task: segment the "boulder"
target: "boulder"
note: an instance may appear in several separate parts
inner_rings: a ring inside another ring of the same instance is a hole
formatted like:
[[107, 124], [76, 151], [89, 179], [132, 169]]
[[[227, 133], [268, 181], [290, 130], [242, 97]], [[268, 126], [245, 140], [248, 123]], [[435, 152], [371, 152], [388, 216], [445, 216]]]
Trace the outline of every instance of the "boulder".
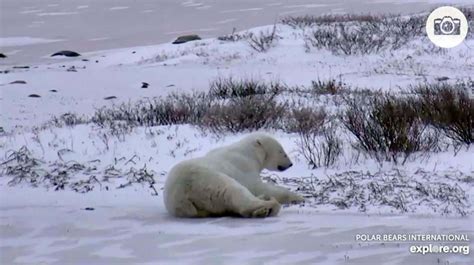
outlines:
[[27, 82], [23, 80], [16, 80], [9, 83], [10, 84], [27, 84]]
[[64, 51], [60, 51], [55, 53], [51, 55], [51, 57], [58, 56], [75, 57], [82, 56], [78, 53], [73, 51], [66, 50], [62, 50]]
[[172, 44], [180, 44], [185, 43], [190, 41], [201, 40], [201, 39], [198, 35], [192, 34], [194, 35], [184, 35], [177, 38]]

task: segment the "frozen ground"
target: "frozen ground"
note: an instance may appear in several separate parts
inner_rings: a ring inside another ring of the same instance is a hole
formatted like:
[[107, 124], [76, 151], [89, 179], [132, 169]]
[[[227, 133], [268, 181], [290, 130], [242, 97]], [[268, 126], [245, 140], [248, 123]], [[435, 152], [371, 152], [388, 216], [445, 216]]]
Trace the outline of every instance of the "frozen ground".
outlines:
[[[1, 66], [0, 106], [0, 147], [1, 151], [0, 206], [0, 264], [113, 264], [117, 263], [150, 264], [196, 263], [205, 264], [310, 264], [318, 262], [332, 264], [473, 264], [473, 254], [410, 254], [408, 243], [363, 243], [355, 240], [355, 234], [394, 233], [436, 233], [466, 234], [472, 239], [474, 235], [472, 212], [473, 196], [473, 150], [464, 148], [455, 155], [451, 150], [434, 154], [427, 158], [408, 161], [405, 165], [379, 164], [367, 158], [354, 162], [350, 151], [332, 168], [310, 170], [297, 150], [298, 136], [272, 131], [289, 152], [295, 165], [291, 170], [271, 177], [278, 179], [314, 178], [320, 180], [349, 172], [367, 172], [389, 177], [392, 172], [397, 172], [411, 180], [421, 181], [426, 187], [437, 187], [435, 183], [443, 183], [454, 189], [461, 188], [468, 197], [461, 202], [466, 214], [462, 216], [447, 205], [439, 204], [438, 198], [429, 198], [433, 205], [419, 200], [408, 206], [408, 211], [402, 212], [392, 207], [371, 205], [362, 213], [357, 208], [339, 209], [333, 205], [318, 204], [312, 197], [303, 205], [284, 207], [278, 217], [261, 220], [246, 220], [234, 218], [180, 220], [167, 216], [161, 196], [166, 173], [173, 164], [184, 159], [200, 155], [210, 149], [239, 139], [242, 135], [227, 135], [221, 138], [204, 134], [196, 128], [186, 125], [137, 128], [123, 135], [109, 135], [108, 130], [92, 125], [59, 128], [41, 126], [53, 116], [69, 112], [90, 115], [97, 107], [165, 95], [171, 92], [206, 91], [214, 77], [252, 77], [294, 85], [308, 86], [312, 80], [339, 79], [353, 87], [399, 91], [409, 85], [448, 77], [448, 82], [467, 81], [474, 73], [473, 39], [456, 48], [440, 52], [424, 39], [413, 40], [403, 49], [370, 55], [339, 56], [324, 50], [305, 51], [303, 37], [305, 31], [278, 24], [277, 33], [281, 38], [264, 54], [251, 49], [247, 41], [227, 42], [212, 38], [177, 46], [169, 44], [90, 52], [75, 60], [43, 59], [49, 62], [25, 69], [7, 65]], [[5, 175], [7, 167], [22, 164], [9, 161], [14, 151], [23, 148], [32, 165], [24, 164], [31, 174], [60, 176], [67, 175], [63, 190], [54, 182], [42, 181], [33, 185], [24, 181], [12, 186], [18, 179]], [[115, 12], [128, 12], [124, 4], [109, 6]], [[251, 29], [255, 33], [271, 30], [271, 26]], [[141, 89], [142, 81], [151, 84], [148, 88]], [[298, 186], [280, 182], [293, 190]], [[154, 180], [151, 184], [145, 177], [151, 174]], [[19, 79], [27, 84], [10, 84]], [[112, 95], [117, 99], [104, 100]], [[41, 97], [28, 97], [34, 93]]]
[[[86, 195], [62, 192], [54, 193], [28, 189], [2, 189], [2, 201], [6, 200], [9, 204], [1, 207], [2, 231], [0, 244], [2, 264], [287, 264], [472, 264], [472, 256], [437, 254], [409, 254], [409, 244], [356, 242], [354, 238], [356, 234], [395, 233], [466, 233], [472, 238], [472, 218], [452, 219], [433, 217], [393, 215], [376, 215], [336, 213], [321, 213], [316, 209], [292, 207], [283, 209], [278, 217], [256, 220], [229, 218], [180, 220], [169, 217], [166, 213], [160, 196], [151, 198], [143, 189], [109, 193], [103, 191], [90, 193]], [[29, 203], [25, 203], [25, 192], [31, 199]], [[84, 210], [88, 207], [94, 207], [92, 211]]]

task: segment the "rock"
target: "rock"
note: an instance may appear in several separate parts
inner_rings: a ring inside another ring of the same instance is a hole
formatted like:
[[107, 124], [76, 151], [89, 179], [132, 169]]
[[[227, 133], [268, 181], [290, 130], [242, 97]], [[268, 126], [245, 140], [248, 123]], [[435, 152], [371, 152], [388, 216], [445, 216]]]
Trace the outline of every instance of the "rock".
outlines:
[[14, 66], [11, 68], [16, 69], [28, 69], [31, 67], [27, 66]]
[[70, 67], [65, 71], [72, 72], [77, 72], [76, 68], [74, 67], [76, 66], [72, 66]]
[[109, 100], [118, 98], [115, 96], [107, 96], [109, 97], [105, 97], [104, 100]]
[[169, 84], [171, 85], [167, 85], [166, 87], [174, 87], [176, 85], [173, 84]]
[[7, 56], [5, 54], [1, 53], [0, 54], [0, 58], [7, 58]]
[[64, 51], [60, 51], [55, 53], [52, 55], [51, 56], [51, 57], [58, 56], [75, 57], [82, 56], [78, 53], [73, 51], [65, 50]]
[[180, 44], [185, 43], [190, 41], [201, 40], [201, 39], [198, 35], [194, 35], [194, 34], [192, 35], [184, 35], [177, 38], [172, 44]]
[[9, 83], [11, 84], [27, 84], [27, 82], [23, 80], [17, 80], [15, 81]]
[[85, 62], [89, 61], [89, 59], [82, 59], [82, 61], [86, 61]]
[[55, 89], [52, 89], [48, 91], [55, 93], [58, 91]]
[[83, 209], [87, 211], [91, 211], [96, 210], [92, 207], [87, 207]]
[[27, 97], [36, 98], [40, 98], [41, 96], [37, 94], [31, 94]]
[[148, 88], [149, 87], [149, 83], [145, 82], [142, 82], [142, 84], [141, 88]]
[[449, 80], [451, 78], [444, 76], [435, 78], [436, 80], [440, 82], [443, 81]]

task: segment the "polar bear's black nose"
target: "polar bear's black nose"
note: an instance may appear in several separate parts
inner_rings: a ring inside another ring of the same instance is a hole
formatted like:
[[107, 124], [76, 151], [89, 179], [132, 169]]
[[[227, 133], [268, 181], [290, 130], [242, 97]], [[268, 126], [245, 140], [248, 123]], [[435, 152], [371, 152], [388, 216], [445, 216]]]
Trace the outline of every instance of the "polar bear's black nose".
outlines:
[[293, 166], [292, 162], [288, 167], [289, 168]]
[[286, 167], [278, 165], [280, 166], [277, 167], [279, 171], [283, 171], [291, 167], [293, 164], [290, 164], [290, 165]]

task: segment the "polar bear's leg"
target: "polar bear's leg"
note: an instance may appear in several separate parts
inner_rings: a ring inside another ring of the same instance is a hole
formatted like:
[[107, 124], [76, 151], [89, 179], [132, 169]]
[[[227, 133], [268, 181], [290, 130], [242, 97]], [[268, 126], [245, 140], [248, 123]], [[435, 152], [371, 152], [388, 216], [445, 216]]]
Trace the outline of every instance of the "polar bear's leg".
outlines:
[[263, 201], [267, 201], [268, 202], [256, 209], [251, 209], [249, 213], [244, 211], [241, 216], [248, 217], [254, 217], [259, 218], [272, 216], [276, 216], [278, 213], [281, 207], [277, 200], [272, 197], [271, 199], [264, 198]]
[[280, 203], [284, 204], [299, 203], [304, 202], [304, 198], [297, 194], [287, 189], [270, 183], [266, 183], [259, 181], [251, 185], [252, 192], [257, 196], [273, 197]]
[[195, 207], [198, 212], [208, 213], [213, 216], [236, 215], [244, 217], [264, 217], [277, 215], [280, 209], [280, 205], [275, 199], [263, 200], [256, 197], [245, 187], [232, 178], [224, 174], [211, 172], [207, 172], [206, 176], [200, 176], [200, 178], [195, 180], [192, 186], [192, 192], [189, 193], [189, 200]]
[[211, 215], [211, 213], [207, 212], [207, 211], [196, 208], [192, 201], [188, 199], [185, 199], [180, 201], [178, 205], [175, 209], [174, 212], [176, 216], [181, 217], [207, 217]]

